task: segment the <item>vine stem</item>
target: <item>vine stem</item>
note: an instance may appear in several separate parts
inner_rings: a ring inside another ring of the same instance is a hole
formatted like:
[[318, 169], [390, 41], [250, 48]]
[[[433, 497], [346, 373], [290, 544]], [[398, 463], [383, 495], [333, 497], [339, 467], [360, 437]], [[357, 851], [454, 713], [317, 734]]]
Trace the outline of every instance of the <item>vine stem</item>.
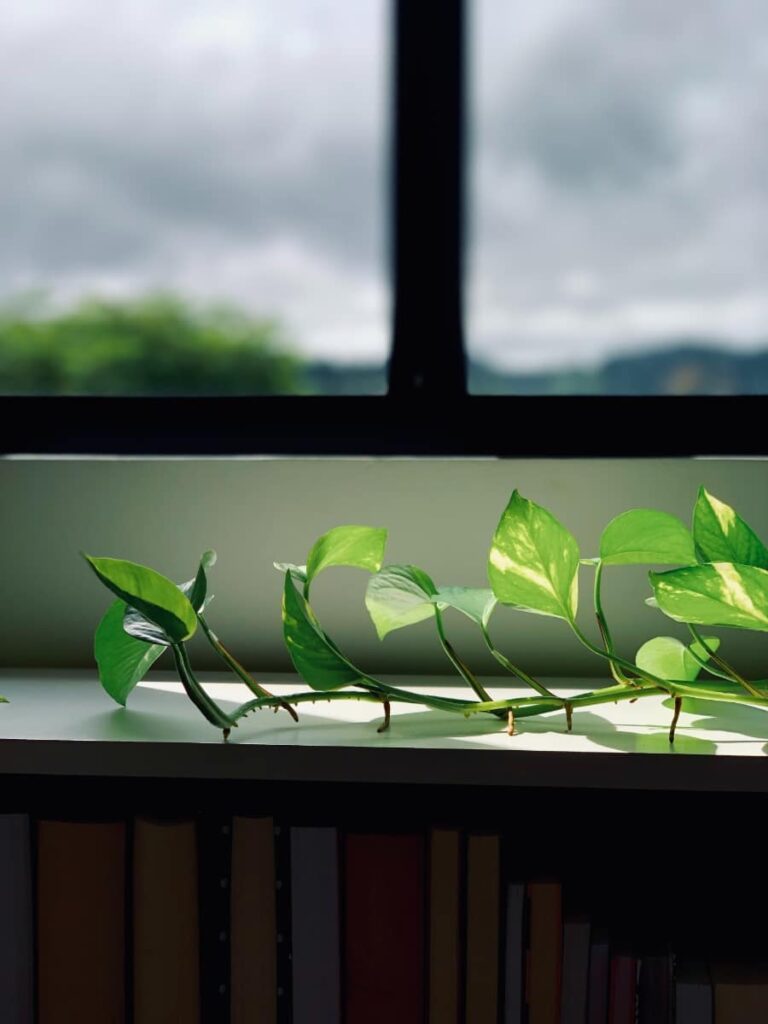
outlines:
[[495, 647], [490, 637], [486, 623], [481, 621], [481, 630], [483, 638], [490, 653], [507, 671], [529, 685], [541, 695], [549, 698], [560, 699], [537, 680], [508, 659], [504, 654]]
[[634, 685], [634, 680], [622, 673], [613, 658], [615, 650], [612, 637], [602, 605], [601, 588], [602, 582], [603, 562], [600, 558], [596, 563], [593, 592], [593, 599], [596, 618], [605, 650], [605, 653], [611, 655], [610, 668], [612, 676], [616, 682], [626, 685]]
[[[204, 634], [215, 651], [224, 662], [245, 684], [254, 695], [264, 697], [272, 697], [271, 692], [257, 682], [222, 643], [213, 631], [202, 614], [198, 614], [198, 619]], [[290, 714], [294, 721], [298, 722], [298, 716], [295, 710], [283, 702], [280, 706]]]
[[236, 719], [229, 716], [218, 705], [204, 690], [194, 674], [185, 648], [182, 643], [173, 643], [171, 648], [178, 674], [186, 693], [190, 699], [210, 723], [224, 731], [226, 736], [231, 728], [237, 724]]
[[441, 611], [435, 604], [435, 620], [440, 641], [444, 651], [458, 673], [482, 701], [490, 701], [491, 697], [463, 660], [458, 655], [446, 636]]
[[[693, 638], [707, 654], [709, 658], [721, 671], [716, 673], [710, 668], [713, 674], [730, 679], [742, 686], [746, 691], [756, 697], [760, 698], [765, 696], [747, 680], [740, 675], [736, 670], [711, 647], [707, 643], [693, 624], [688, 623], [688, 628]], [[701, 664], [701, 660], [692, 652], [694, 659]]]

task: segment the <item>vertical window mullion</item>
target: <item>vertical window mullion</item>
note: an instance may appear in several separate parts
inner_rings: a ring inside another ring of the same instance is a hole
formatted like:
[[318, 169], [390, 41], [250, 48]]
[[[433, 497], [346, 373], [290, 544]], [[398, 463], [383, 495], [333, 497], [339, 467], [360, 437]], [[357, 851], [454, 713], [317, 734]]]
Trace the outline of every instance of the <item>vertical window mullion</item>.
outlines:
[[454, 397], [467, 393], [462, 316], [464, 69], [464, 0], [395, 0], [394, 165], [393, 271], [394, 283], [394, 333], [389, 378], [390, 393], [399, 397]]

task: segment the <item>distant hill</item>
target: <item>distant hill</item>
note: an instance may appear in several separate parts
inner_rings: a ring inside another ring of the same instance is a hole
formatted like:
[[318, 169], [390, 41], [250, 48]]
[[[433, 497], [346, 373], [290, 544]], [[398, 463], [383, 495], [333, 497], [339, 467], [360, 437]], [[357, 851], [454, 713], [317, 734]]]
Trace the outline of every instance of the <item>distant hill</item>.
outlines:
[[[523, 373], [505, 372], [483, 362], [470, 360], [468, 371], [471, 392], [476, 394], [561, 395], [567, 394], [618, 395], [768, 395], [768, 348], [754, 352], [740, 353], [717, 346], [704, 340], [683, 339], [650, 351], [634, 353], [610, 359], [600, 366], [588, 369], [568, 368], [547, 373]], [[304, 368], [307, 390], [323, 394], [361, 394], [384, 393], [386, 385], [386, 369], [379, 367], [314, 363]]]

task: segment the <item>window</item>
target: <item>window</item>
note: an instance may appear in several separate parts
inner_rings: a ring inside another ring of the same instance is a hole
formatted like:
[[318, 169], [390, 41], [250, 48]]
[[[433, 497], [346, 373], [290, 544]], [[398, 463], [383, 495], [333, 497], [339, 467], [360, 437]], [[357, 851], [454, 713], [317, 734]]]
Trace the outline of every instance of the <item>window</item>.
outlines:
[[472, 391], [525, 394], [768, 394], [768, 198], [765, 187], [764, 96], [768, 82], [768, 10], [763, 4], [728, 0], [541, 0], [535, 4], [510, 4], [502, 0], [476, 0], [473, 9], [473, 146], [471, 203], [473, 232], [469, 294], [469, 347]]
[[0, 124], [4, 154], [0, 251], [0, 390], [13, 393], [130, 395], [382, 392], [386, 387], [389, 303], [385, 256], [388, 42], [385, 0], [350, 5], [331, 0], [114, 0], [32, 0], [0, 9], [0, 55], [5, 72]]
[[[463, 332], [464, 194], [486, 188], [482, 167], [465, 189], [464, 166], [467, 22], [503, 7], [488, 0], [392, 0], [391, 11], [367, 1], [350, 13], [346, 4], [329, 0], [310, 9], [327, 11], [320, 32], [332, 36], [335, 16], [342, 19], [343, 31], [366, 17], [385, 19], [394, 61], [390, 82], [391, 165], [385, 194], [390, 196], [384, 236], [390, 269], [380, 274], [379, 311], [387, 318], [387, 279], [391, 280], [391, 345], [387, 394], [328, 397], [319, 395], [149, 396], [18, 396], [4, 398], [7, 423], [1, 448], [11, 452], [77, 452], [225, 454], [620, 455], [762, 454], [761, 396], [741, 395], [646, 396], [578, 394], [590, 388], [533, 389], [533, 394], [491, 396], [467, 393]], [[470, 255], [470, 357], [490, 343], [488, 310], [477, 301], [483, 265], [482, 217], [469, 219], [473, 233]], [[349, 283], [348, 293], [321, 289], [329, 316], [349, 317], [355, 288], [366, 263], [350, 251], [339, 281]], [[323, 219], [346, 207], [348, 184], [343, 176], [318, 206]], [[588, 0], [553, 0], [539, 7], [544, 22], [580, 8]], [[534, 284], [511, 280], [505, 302], [520, 295], [533, 302]], [[521, 336], [501, 304], [503, 338]], [[469, 139], [483, 147], [482, 120], [469, 122]], [[503, 8], [505, 19], [520, 15], [521, 32], [531, 11]], [[557, 235], [557, 225], [541, 211], [542, 232]], [[203, 11], [204, 1], [191, 5], [167, 6], [168, 11]], [[631, 12], [640, 4], [629, 0], [608, 8]], [[248, 223], [248, 203], [229, 214]], [[685, 5], [698, 32], [704, 16]], [[504, 182], [491, 183], [491, 193], [501, 203]], [[584, 290], [585, 277], [571, 276], [571, 290]], [[488, 69], [474, 67], [475, 80], [491, 73], [492, 59]], [[287, 103], [281, 124], [288, 125], [294, 112]], [[219, 30], [227, 37], [227, 3]], [[242, 0], [236, 10], [264, 8]], [[379, 334], [379, 360], [389, 347]], [[526, 111], [530, 121], [538, 116], [533, 102]], [[216, 36], [202, 31], [204, 48]], [[355, 327], [347, 337], [362, 338], [362, 328]], [[736, 277], [745, 263], [729, 263]], [[280, 260], [269, 261], [270, 273], [277, 272]], [[292, 17], [304, 7], [288, 4]], [[296, 214], [295, 196], [285, 204]], [[524, 256], [514, 256], [528, 273]]]

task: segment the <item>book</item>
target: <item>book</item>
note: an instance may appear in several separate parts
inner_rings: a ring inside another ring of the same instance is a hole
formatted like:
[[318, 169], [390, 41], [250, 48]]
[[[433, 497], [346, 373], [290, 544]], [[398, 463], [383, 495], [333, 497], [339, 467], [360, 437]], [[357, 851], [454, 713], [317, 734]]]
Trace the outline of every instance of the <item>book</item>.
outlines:
[[562, 926], [561, 887], [560, 883], [539, 881], [528, 884], [529, 918], [528, 973], [528, 1024], [558, 1024], [560, 1015], [560, 995], [563, 930]]
[[133, 1024], [163, 1024], [169, 1020], [177, 1024], [198, 1024], [200, 1017], [200, 971], [198, 893], [198, 866], [195, 823], [191, 821], [164, 822], [138, 818], [134, 823], [133, 850]]
[[768, 1020], [768, 969], [762, 965], [720, 963], [713, 966], [714, 996], [714, 1018], [717, 1024], [762, 1024]]
[[682, 961], [676, 965], [674, 982], [675, 1002], [675, 1024], [714, 1024], [714, 1011], [712, 981], [709, 969], [703, 961]]
[[37, 824], [36, 903], [37, 935], [37, 1024], [63, 1024], [70, 1021], [86, 1024], [120, 1024], [126, 1019], [125, 942], [126, 903], [126, 828], [123, 822], [92, 823], [39, 820]]
[[509, 882], [506, 887], [506, 904], [505, 909], [503, 965], [504, 973], [503, 1020], [504, 1024], [522, 1024], [525, 995], [524, 974], [524, 966], [526, 953], [524, 938], [525, 904], [525, 885], [521, 882]]
[[337, 1024], [341, 1019], [338, 833], [335, 828], [292, 827], [290, 831], [292, 978], [293, 1000], [293, 1024]]
[[345, 1024], [422, 1024], [425, 1010], [425, 940], [424, 841], [421, 835], [349, 834], [344, 837], [344, 912], [345, 930], [343, 963]]
[[500, 841], [497, 835], [469, 835], [467, 843], [466, 893], [466, 957], [465, 1010], [466, 1020], [478, 1024], [496, 1024], [498, 1015], [499, 961], [499, 935]]
[[587, 1024], [607, 1024], [610, 963], [610, 946], [608, 934], [603, 929], [593, 929], [590, 948], [587, 1012]]
[[429, 867], [429, 948], [428, 1017], [429, 1024], [459, 1024], [461, 1005], [461, 901], [460, 897], [461, 839], [459, 831], [454, 829], [433, 829], [430, 836]]
[[626, 952], [616, 952], [611, 957], [610, 968], [608, 1018], [608, 1024], [635, 1024], [636, 1018], [636, 991], [638, 963], [636, 957]]
[[669, 954], [651, 954], [641, 957], [638, 975], [638, 1024], [668, 1024], [672, 1019], [672, 1001], [671, 958]]
[[4, 1024], [27, 1024], [34, 1019], [34, 955], [33, 936], [34, 930], [31, 865], [30, 820], [26, 814], [0, 814], [0, 996], [1, 1016]]
[[587, 1010], [591, 924], [586, 915], [575, 914], [565, 918], [563, 925], [563, 949], [560, 1018], [560, 1024], [585, 1024]]
[[275, 865], [274, 824], [272, 818], [234, 817], [232, 824], [231, 900], [230, 911], [231, 987], [231, 1024], [274, 1024], [278, 1013], [277, 966], [276, 869]]

